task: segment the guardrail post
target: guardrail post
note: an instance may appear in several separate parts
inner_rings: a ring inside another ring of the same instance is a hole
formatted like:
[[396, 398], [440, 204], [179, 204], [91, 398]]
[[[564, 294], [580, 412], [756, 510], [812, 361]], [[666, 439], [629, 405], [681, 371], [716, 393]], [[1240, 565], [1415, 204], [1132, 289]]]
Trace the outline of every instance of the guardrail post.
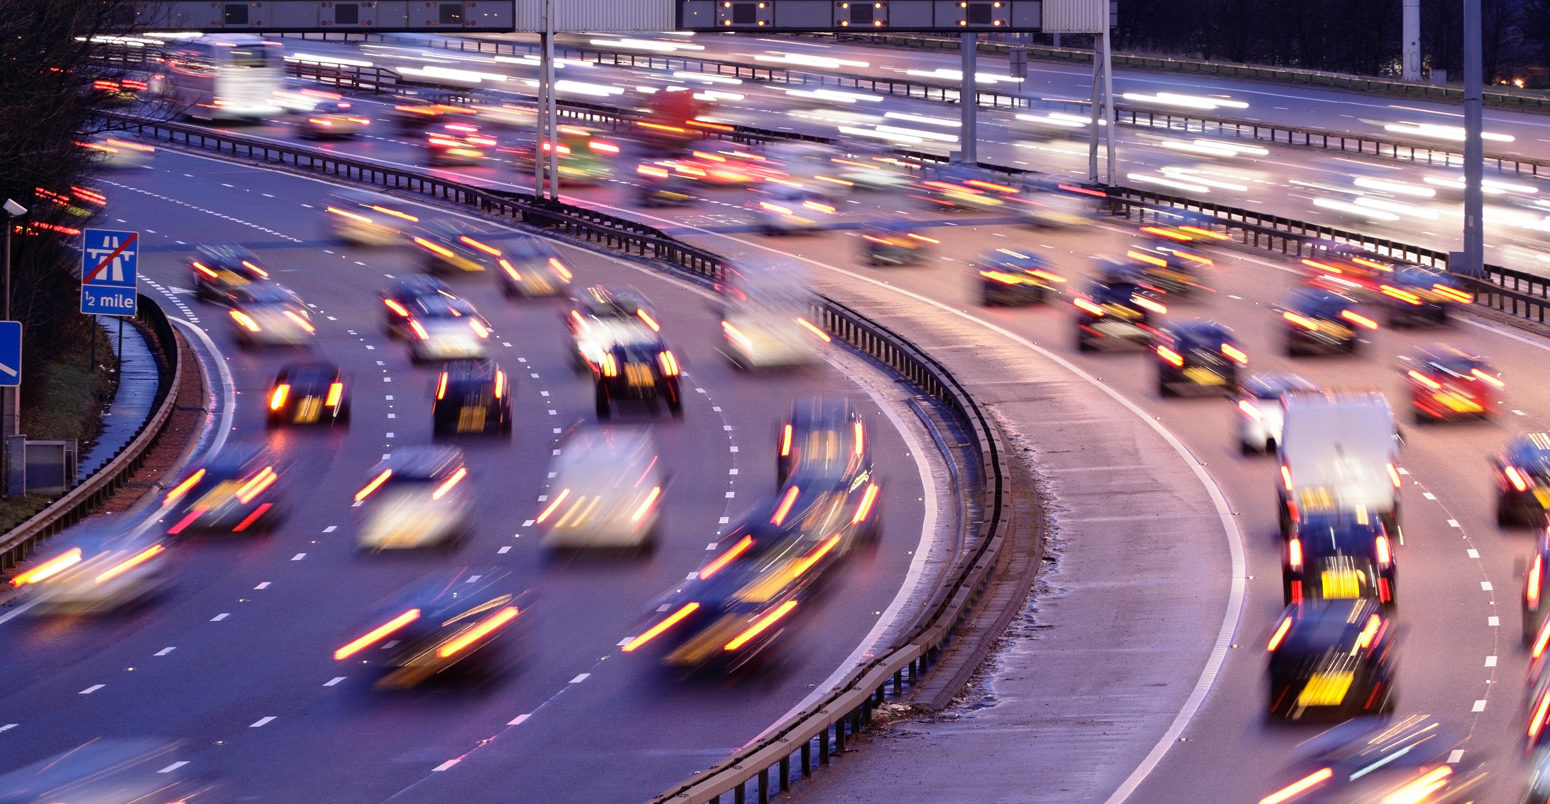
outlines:
[[788, 753], [780, 759], [779, 766], [780, 779], [779, 786], [779, 792], [788, 792], [790, 788], [789, 780], [790, 774], [790, 757]]
[[811, 777], [812, 768], [811, 763], [811, 739], [803, 743], [801, 747], [801, 756], [800, 765], [802, 778], [806, 779]]

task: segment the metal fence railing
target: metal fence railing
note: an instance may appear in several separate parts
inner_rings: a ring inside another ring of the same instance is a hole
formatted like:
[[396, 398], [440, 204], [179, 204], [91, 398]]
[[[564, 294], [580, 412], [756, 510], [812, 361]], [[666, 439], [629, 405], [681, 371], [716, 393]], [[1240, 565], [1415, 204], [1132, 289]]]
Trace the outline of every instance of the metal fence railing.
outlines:
[[0, 568], [11, 568], [45, 539], [82, 520], [120, 489], [132, 474], [142, 466], [146, 457], [165, 431], [176, 403], [175, 391], [185, 370], [198, 370], [185, 366], [181, 360], [177, 336], [163, 311], [152, 299], [142, 294], [138, 299], [136, 320], [146, 327], [159, 370], [158, 387], [151, 406], [152, 414], [141, 426], [138, 432], [112, 459], [70, 491], [27, 520], [0, 537]]

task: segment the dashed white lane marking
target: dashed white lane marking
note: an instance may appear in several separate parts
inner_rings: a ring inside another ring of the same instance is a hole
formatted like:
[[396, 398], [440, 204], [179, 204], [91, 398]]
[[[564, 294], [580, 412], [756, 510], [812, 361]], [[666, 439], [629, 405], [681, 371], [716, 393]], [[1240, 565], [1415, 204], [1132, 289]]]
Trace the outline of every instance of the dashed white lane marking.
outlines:
[[260, 728], [275, 720], [277, 716], [264, 716], [250, 725], [250, 728]]
[[385, 361], [380, 360], [376, 360], [378, 361], [375, 361], [376, 365], [381, 366], [385, 366]]
[[1459, 528], [1460, 526], [1457, 520], [1451, 519], [1446, 521], [1448, 526], [1454, 528]]
[[388, 376], [384, 376], [382, 379], [384, 383], [390, 383], [392, 382], [392, 378]]
[[729, 424], [724, 424], [723, 426], [723, 430], [726, 431], [731, 431], [733, 430], [733, 426]]
[[337, 525], [329, 525], [323, 529], [322, 533], [331, 533], [337, 530]]
[[505, 554], [509, 552], [511, 548], [509, 545], [505, 545], [498, 548], [497, 553], [500, 554]]
[[446, 761], [433, 768], [433, 772], [442, 772], [447, 770], [458, 764], [460, 758], [455, 758]]
[[1518, 409], [1514, 409], [1510, 411], [1515, 415], [1521, 416], [1525, 416], [1527, 414], [1523, 411]]
[[387, 419], [396, 419], [396, 414], [391, 412], [386, 414]]
[[218, 622], [222, 621], [230, 616], [229, 613], [220, 613], [211, 618], [211, 622]]
[[535, 524], [535, 520], [529, 519], [524, 521], [523, 527], [530, 527]]
[[531, 717], [530, 713], [525, 714], [522, 714], [509, 721], [507, 725], [513, 726], [521, 724]]
[[331, 679], [323, 684], [323, 686], [328, 687], [334, 686], [344, 681], [347, 677], [339, 676]]
[[1493, 587], [1490, 581], [1480, 581], [1482, 591], [1492, 591]]
[[299, 552], [292, 557], [291, 561], [299, 561], [304, 559], [308, 555], [304, 552]]
[[1485, 667], [1493, 667], [1497, 666], [1498, 657], [1493, 655], [1485, 657]]
[[728, 491], [724, 493], [726, 499], [733, 499], [735, 496], [735, 491]]
[[390, 402], [394, 400], [394, 396], [390, 394], [389, 395], [385, 395], [385, 400]]
[[628, 636], [620, 640], [616, 645], [617, 646], [621, 647], [629, 643], [633, 638]]
[[718, 524], [725, 525], [729, 523], [730, 520], [728, 516], [723, 516], [718, 519]]
[[1477, 559], [1480, 557], [1477, 549], [1473, 548], [1466, 549], [1467, 556], [1472, 559]]
[[0, 726], [0, 732], [7, 731], [14, 728], [20, 724], [14, 723], [8, 723]]
[[1486, 700], [1482, 699], [1474, 701], [1471, 710], [1474, 713], [1479, 713], [1484, 711], [1486, 706]]
[[78, 694], [83, 695], [91, 694], [105, 687], [105, 684], [98, 683], [90, 686], [78, 692]]
[[171, 773], [182, 767], [187, 765], [189, 761], [176, 761], [157, 771], [158, 774], [164, 774]]
[[1422, 497], [1429, 501], [1436, 501], [1436, 496], [1429, 492], [1423, 492]]
[[580, 683], [586, 680], [590, 675], [590, 673], [580, 673], [570, 680], [569, 684], [575, 684]]
[[386, 433], [386, 438], [390, 439], [395, 438], [395, 433], [390, 431]]
[[712, 542], [707, 545], [705, 549], [709, 551], [715, 550], [719, 542]]
[[154, 654], [153, 655], [157, 657], [160, 657], [168, 655], [174, 651], [176, 647], [170, 646], [162, 649]]
[[1446, 760], [1448, 764], [1456, 764], [1461, 761], [1464, 753], [1464, 749], [1453, 749], [1449, 754], [1447, 760]]
[[263, 590], [268, 588], [271, 584], [271, 582], [265, 581], [266, 582], [261, 582], [254, 587], [255, 590]]
[[1488, 627], [1498, 627], [1500, 623], [1500, 620], [1498, 616], [1493, 615], [1487, 617], [1487, 623]]
[[730, 452], [734, 453], [738, 453], [740, 451], [739, 450], [738, 446], [734, 445], [729, 448]]

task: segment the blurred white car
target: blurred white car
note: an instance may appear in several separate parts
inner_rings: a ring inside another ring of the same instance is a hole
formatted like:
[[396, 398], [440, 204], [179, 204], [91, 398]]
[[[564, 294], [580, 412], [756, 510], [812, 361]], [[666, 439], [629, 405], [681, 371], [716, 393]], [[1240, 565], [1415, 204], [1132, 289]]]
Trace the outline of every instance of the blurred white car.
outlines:
[[466, 359], [481, 360], [487, 357], [486, 342], [492, 333], [486, 321], [465, 300], [438, 294], [417, 299], [404, 326], [412, 363]]
[[131, 135], [120, 132], [97, 132], [78, 145], [87, 150], [90, 161], [94, 164], [104, 168], [115, 169], [128, 169], [149, 168], [156, 149], [152, 146], [140, 142]]
[[1284, 410], [1281, 399], [1286, 392], [1318, 390], [1318, 386], [1299, 375], [1287, 373], [1267, 373], [1251, 374], [1240, 386], [1237, 399], [1238, 440], [1242, 454], [1273, 453], [1280, 442], [1284, 420]]
[[51, 546], [55, 552], [48, 558], [33, 564], [12, 578], [12, 585], [29, 588], [35, 602], [31, 611], [36, 614], [95, 614], [134, 606], [155, 596], [167, 584], [166, 539], [159, 530], [143, 529], [127, 532], [108, 524], [86, 524], [56, 538]]
[[544, 546], [554, 548], [613, 547], [651, 549], [656, 542], [662, 495], [666, 481], [657, 448], [645, 429], [584, 429], [568, 438], [550, 464], [555, 478], [546, 505], [536, 520], [541, 529]]
[[236, 339], [241, 346], [303, 346], [311, 344], [315, 340], [316, 328], [306, 307], [293, 292], [274, 282], [250, 283], [236, 289], [231, 294], [232, 306], [229, 312]]
[[761, 187], [752, 189], [748, 206], [754, 212], [756, 223], [763, 232], [769, 234], [781, 234], [814, 231], [831, 222], [837, 212], [833, 199], [826, 193], [814, 188], [785, 182], [767, 182]]
[[439, 547], [454, 549], [471, 530], [474, 493], [463, 451], [452, 447], [410, 447], [396, 451], [372, 468], [370, 480], [353, 498], [364, 508], [355, 532], [358, 548], [372, 551]]
[[800, 264], [788, 261], [745, 260], [727, 268], [721, 289], [725, 301], [722, 309], [723, 353], [735, 367], [748, 370], [809, 365], [820, 359], [822, 346], [830, 341], [830, 336], [814, 323], [811, 317], [815, 308], [810, 277]]

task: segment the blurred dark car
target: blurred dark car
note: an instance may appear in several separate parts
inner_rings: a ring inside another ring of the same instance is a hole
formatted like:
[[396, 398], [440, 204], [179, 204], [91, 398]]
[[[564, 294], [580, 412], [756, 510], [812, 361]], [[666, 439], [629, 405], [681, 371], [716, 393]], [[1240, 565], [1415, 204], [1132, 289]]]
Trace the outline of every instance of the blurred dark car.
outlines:
[[506, 663], [502, 654], [502, 640], [523, 638], [518, 628], [529, 614], [529, 600], [516, 586], [510, 569], [493, 567], [467, 567], [430, 574], [374, 608], [360, 634], [334, 651], [334, 660], [355, 662], [377, 672], [375, 689], [407, 689], [437, 678], [451, 681], [454, 670], [463, 680], [476, 680], [478, 672], [497, 673]]
[[1147, 243], [1131, 245], [1125, 255], [1139, 265], [1146, 284], [1158, 291], [1172, 297], [1189, 298], [1212, 291], [1205, 272], [1214, 266], [1213, 259], [1188, 246], [1169, 240], [1157, 240]]
[[188, 262], [197, 299], [232, 305], [237, 290], [251, 284], [269, 281], [270, 275], [253, 252], [239, 245], [200, 245]]
[[1443, 326], [1451, 323], [1455, 311], [1472, 303], [1473, 295], [1464, 289], [1461, 280], [1446, 272], [1408, 264], [1397, 264], [1379, 285], [1375, 300], [1386, 308], [1389, 324], [1393, 326]]
[[1513, 437], [1492, 459], [1493, 472], [1497, 488], [1496, 518], [1499, 525], [1523, 524], [1533, 526], [1544, 526], [1550, 509], [1550, 432], [1534, 432]]
[[343, 241], [365, 246], [383, 246], [399, 244], [407, 240], [406, 232], [419, 223], [420, 215], [406, 204], [379, 194], [352, 190], [342, 190], [330, 194], [323, 204], [331, 233]]
[[863, 257], [867, 264], [875, 267], [887, 265], [900, 266], [917, 264], [931, 256], [934, 246], [939, 245], [940, 241], [922, 233], [921, 228], [906, 221], [892, 221], [869, 227], [861, 231]]
[[433, 433], [438, 436], [472, 433], [492, 433], [510, 436], [512, 428], [512, 386], [507, 373], [492, 361], [458, 361], [446, 365], [439, 378], [432, 408]]
[[777, 485], [782, 487], [794, 473], [805, 475], [828, 475], [849, 477], [870, 467], [871, 461], [865, 425], [859, 413], [849, 399], [841, 397], [814, 396], [795, 401], [784, 422], [778, 426], [776, 458]]
[[469, 232], [465, 223], [442, 219], [423, 221], [420, 227], [409, 231], [409, 242], [419, 250], [424, 272], [435, 274], [454, 274], [483, 272], [497, 268], [503, 255], [502, 249], [491, 243], [492, 233]]
[[1131, 346], [1147, 347], [1157, 332], [1157, 316], [1167, 313], [1167, 307], [1158, 300], [1158, 292], [1146, 283], [1139, 267], [1114, 260], [1099, 260], [1097, 275], [1080, 285], [1072, 295], [1076, 314], [1076, 346], [1082, 352]]
[[1196, 320], [1167, 325], [1152, 339], [1158, 360], [1158, 395], [1164, 397], [1176, 395], [1181, 389], [1196, 390], [1205, 389], [1235, 394], [1240, 370], [1247, 366], [1248, 357], [1231, 329], [1215, 321]]
[[350, 417], [350, 389], [338, 364], [318, 361], [314, 362], [289, 364], [282, 367], [269, 391], [266, 424], [270, 427], [289, 425], [347, 425]]
[[696, 185], [702, 181], [706, 171], [695, 166], [674, 160], [659, 160], [652, 162], [642, 162], [637, 167], [634, 195], [635, 203], [640, 207], [681, 206], [697, 203]]
[[1065, 277], [1056, 272], [1052, 263], [1038, 255], [1007, 249], [997, 249], [981, 253], [970, 266], [978, 281], [981, 302], [984, 306], [1046, 303], [1060, 292], [1060, 286], [1067, 282]]
[[501, 270], [495, 272], [497, 284], [507, 298], [557, 297], [568, 293], [574, 275], [558, 251], [550, 242], [538, 237], [525, 235], [507, 241], [503, 247], [503, 254], [497, 261]]
[[1375, 331], [1379, 324], [1368, 315], [1367, 308], [1355, 299], [1332, 291], [1309, 287], [1292, 289], [1276, 308], [1281, 317], [1286, 355], [1293, 356], [1312, 353], [1334, 353], [1351, 354], [1359, 351], [1364, 331]]
[[681, 418], [683, 402], [681, 392], [680, 366], [674, 354], [655, 333], [645, 333], [654, 336], [615, 341], [604, 350], [599, 361], [592, 366], [596, 412], [599, 419], [609, 418], [618, 402], [628, 400], [641, 401], [654, 410], [659, 400], [664, 402], [672, 416]]
[[1392, 541], [1379, 517], [1360, 511], [1333, 511], [1311, 512], [1294, 525], [1283, 549], [1283, 591], [1285, 602], [1290, 605], [1314, 598], [1337, 599], [1370, 597], [1392, 607], [1397, 599], [1397, 576]]
[[390, 115], [401, 132], [418, 132], [436, 124], [451, 120], [473, 120], [478, 110], [468, 97], [450, 91], [434, 89], [417, 89], [400, 95]]
[[273, 454], [264, 446], [253, 444], [232, 444], [189, 474], [167, 493], [164, 504], [169, 507], [167, 534], [176, 536], [186, 532], [262, 532], [274, 530], [283, 519], [282, 493], [279, 486], [280, 470]]
[[1355, 719], [1308, 740], [1302, 746], [1313, 748], [1314, 753], [1299, 764], [1296, 780], [1261, 800], [1261, 804], [1471, 804], [1486, 801], [1484, 787], [1491, 776], [1477, 759], [1453, 760], [1461, 741], [1445, 732], [1437, 720], [1421, 713], [1396, 719], [1377, 717]]
[[113, 804], [175, 802], [198, 804], [227, 801], [229, 797], [212, 780], [189, 772], [185, 758], [193, 755], [190, 749], [175, 742], [144, 738], [98, 737], [68, 750], [0, 775], [0, 802], [7, 804], [37, 804], [41, 802], [70, 802], [74, 804]]
[[1292, 720], [1307, 718], [1340, 718], [1392, 711], [1396, 632], [1394, 623], [1385, 616], [1381, 604], [1374, 598], [1359, 597], [1344, 599], [1311, 599], [1285, 609], [1268, 645], [1268, 707], [1271, 717]]
[[1412, 411], [1416, 424], [1471, 418], [1489, 418], [1499, 412], [1503, 405], [1505, 384], [1496, 368], [1480, 355], [1446, 344], [1434, 344], [1417, 348], [1400, 359], [1401, 370], [1405, 371], [1409, 386]]
[[298, 136], [309, 139], [341, 139], [352, 138], [364, 132], [370, 125], [371, 121], [349, 101], [340, 99], [325, 99], [314, 106], [298, 124]]
[[432, 276], [421, 274], [412, 274], [398, 277], [389, 287], [381, 291], [380, 295], [384, 303], [384, 326], [389, 337], [402, 337], [408, 332], [408, 320], [415, 302], [424, 297], [438, 295], [456, 299], [456, 294], [441, 280]]
[[479, 126], [465, 122], [437, 124], [426, 131], [426, 146], [429, 165], [476, 165], [492, 157], [498, 148], [497, 138], [480, 130]]
[[[151, 600], [165, 588], [171, 577], [166, 559], [168, 537], [158, 529], [136, 527], [126, 530], [124, 524], [110, 519], [91, 519], [51, 538], [41, 558], [29, 562], [26, 569], [13, 575], [10, 584], [30, 590], [33, 603], [30, 612], [36, 615], [66, 614], [73, 615], [103, 614], [131, 608]], [[0, 788], [0, 800], [4, 800], [5, 789]]]
[[[1543, 523], [1536, 529], [1535, 546], [1524, 575], [1524, 585], [1521, 598], [1522, 628], [1522, 639], [1525, 644], [1531, 644], [1536, 638], [1550, 639], [1550, 632], [1541, 633], [1550, 612], [1550, 600], [1547, 600], [1550, 566], [1550, 530]], [[1547, 646], [1537, 645], [1536, 654], [1543, 653]]]

